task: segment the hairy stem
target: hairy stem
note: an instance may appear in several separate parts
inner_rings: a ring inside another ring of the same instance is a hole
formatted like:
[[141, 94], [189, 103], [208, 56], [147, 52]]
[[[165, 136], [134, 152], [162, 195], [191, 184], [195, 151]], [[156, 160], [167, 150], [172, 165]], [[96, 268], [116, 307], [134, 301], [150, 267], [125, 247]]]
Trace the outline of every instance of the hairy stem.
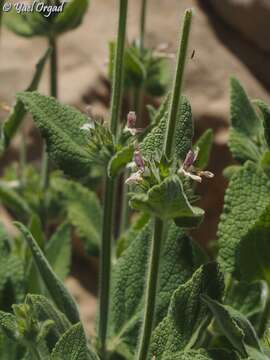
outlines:
[[111, 248], [112, 244], [113, 224], [114, 195], [115, 191], [115, 180], [108, 177], [106, 178], [105, 189], [104, 204], [103, 206], [104, 210], [103, 219], [101, 252], [100, 261], [100, 283], [99, 306], [99, 327], [98, 331], [100, 346], [100, 354], [102, 359], [106, 359], [106, 343], [107, 329], [109, 306], [109, 302], [111, 263]]
[[166, 157], [169, 161], [172, 156], [173, 151], [174, 147], [174, 137], [176, 125], [177, 116], [179, 111], [179, 107], [181, 99], [181, 94], [184, 75], [185, 65], [187, 56], [188, 44], [191, 26], [192, 16], [192, 10], [190, 9], [185, 12], [182, 30], [182, 33], [178, 50], [177, 60], [177, 64], [172, 94], [172, 98], [170, 108], [167, 129], [166, 133], [164, 151]]
[[126, 24], [127, 14], [128, 0], [120, 0], [119, 5], [119, 12], [118, 33], [116, 47], [116, 52], [114, 60], [113, 81], [112, 91], [111, 108], [111, 122], [110, 124], [113, 135], [117, 136], [117, 131], [118, 123], [121, 111], [121, 106], [123, 82], [123, 75], [124, 65], [123, 67], [124, 59], [124, 52], [126, 33]]
[[[144, 318], [138, 353], [137, 360], [143, 360], [147, 359], [152, 330], [154, 321], [156, 296], [158, 281], [158, 273], [162, 241], [163, 233], [164, 223], [160, 218], [155, 218], [154, 233], [150, 253], [150, 257], [146, 293], [146, 300]], [[165, 156], [170, 160], [174, 150], [174, 141], [176, 124], [181, 94], [185, 64], [186, 60], [188, 43], [192, 16], [192, 10], [187, 10], [185, 14], [177, 60], [177, 64], [172, 95], [172, 99], [170, 109], [164, 147]]]
[[[58, 83], [57, 79], [58, 69], [57, 43], [55, 38], [49, 38], [49, 45], [51, 49], [50, 60], [50, 95], [56, 98], [57, 98], [58, 94]], [[49, 160], [48, 155], [46, 150], [46, 146], [45, 142], [43, 146], [42, 163], [41, 188], [42, 187], [45, 192], [48, 187], [49, 183]]]
[[152, 241], [151, 245], [150, 254], [148, 274], [146, 292], [146, 296], [144, 317], [137, 358], [137, 360], [143, 360], [147, 359], [148, 352], [151, 336], [154, 321], [156, 298], [157, 287], [158, 281], [158, 274], [160, 258], [160, 254], [162, 242], [164, 224], [162, 220], [158, 218], [155, 218], [154, 225], [154, 232]]
[[141, 5], [140, 23], [140, 41], [139, 43], [141, 55], [143, 53], [144, 47], [145, 32], [146, 14], [147, 4], [147, 0], [142, 0]]
[[[100, 267], [101, 271], [100, 277], [99, 312], [99, 318], [98, 331], [100, 346], [100, 353], [102, 360], [106, 359], [106, 344], [108, 317], [109, 310], [110, 288], [111, 262], [111, 249], [113, 233], [113, 221], [115, 213], [115, 207], [114, 196], [116, 180], [107, 176], [106, 174], [105, 185], [103, 224], [102, 242], [100, 262], [101, 261]], [[116, 140], [118, 131], [118, 124], [121, 112], [123, 79], [123, 69], [126, 29], [127, 10], [128, 6], [128, 0], [119, 0], [119, 12], [118, 31], [115, 57], [114, 61], [114, 65], [112, 89], [111, 110], [111, 119], [110, 126], [112, 133]]]

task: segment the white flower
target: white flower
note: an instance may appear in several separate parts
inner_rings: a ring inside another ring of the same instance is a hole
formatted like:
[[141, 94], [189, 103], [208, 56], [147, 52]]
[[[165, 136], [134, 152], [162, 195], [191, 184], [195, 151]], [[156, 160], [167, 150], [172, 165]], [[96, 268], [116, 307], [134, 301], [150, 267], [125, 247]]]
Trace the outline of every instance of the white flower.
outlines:
[[126, 179], [125, 184], [129, 185], [141, 183], [139, 182], [143, 181], [142, 172], [143, 171], [139, 170], [135, 173], [131, 174], [131, 176], [130, 177]]
[[209, 171], [198, 171], [194, 168], [194, 164], [198, 156], [199, 150], [199, 148], [196, 148], [195, 151], [191, 150], [187, 153], [186, 157], [182, 165], [178, 171], [179, 174], [183, 174], [184, 176], [189, 177], [193, 180], [201, 183], [202, 181], [202, 177], [210, 178], [214, 178], [214, 174]]
[[95, 128], [95, 124], [94, 121], [92, 121], [87, 123], [86, 123], [79, 128], [84, 131], [89, 131]]

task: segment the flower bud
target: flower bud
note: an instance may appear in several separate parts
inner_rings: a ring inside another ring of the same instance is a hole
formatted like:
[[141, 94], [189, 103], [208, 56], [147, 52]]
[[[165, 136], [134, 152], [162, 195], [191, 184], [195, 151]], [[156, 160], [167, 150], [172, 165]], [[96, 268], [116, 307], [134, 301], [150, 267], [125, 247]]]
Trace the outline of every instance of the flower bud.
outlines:
[[130, 111], [127, 116], [127, 126], [130, 130], [131, 129], [135, 128], [136, 124], [136, 113], [134, 111]]

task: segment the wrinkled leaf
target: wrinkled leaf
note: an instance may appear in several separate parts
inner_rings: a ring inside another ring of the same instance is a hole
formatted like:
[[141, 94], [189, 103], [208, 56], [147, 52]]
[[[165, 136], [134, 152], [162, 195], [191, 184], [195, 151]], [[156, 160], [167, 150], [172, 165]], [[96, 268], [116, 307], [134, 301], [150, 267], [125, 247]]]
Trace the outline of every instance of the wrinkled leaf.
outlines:
[[43, 280], [52, 298], [58, 307], [67, 317], [72, 323], [77, 323], [80, 319], [76, 303], [75, 302], [64, 285], [58, 277], [56, 276], [46, 258], [37, 244], [35, 240], [27, 228], [23, 224], [19, 223], [15, 223], [15, 224], [23, 235], [32, 253], [33, 258]]
[[58, 165], [61, 169], [70, 175], [77, 177], [86, 175], [89, 173], [92, 162], [91, 157], [92, 153], [89, 149], [89, 134], [86, 130], [79, 129], [88, 121], [86, 116], [70, 106], [60, 104], [57, 100], [51, 97], [47, 97], [36, 92], [24, 92], [17, 95], [18, 100], [23, 102], [27, 110], [31, 113], [36, 124], [40, 130], [47, 143], [47, 148], [49, 155]]
[[60, 225], [49, 241], [46, 247], [45, 252], [47, 259], [56, 275], [63, 281], [65, 279], [69, 272], [71, 264], [71, 231], [69, 224], [65, 223]]
[[101, 225], [102, 221], [100, 204], [96, 194], [80, 184], [73, 181], [62, 179], [55, 179], [52, 184], [56, 191], [62, 194], [64, 204], [67, 210], [68, 222], [73, 226], [85, 245], [86, 252], [90, 255], [97, 255], [99, 251], [101, 232]]
[[212, 312], [219, 327], [222, 332], [227, 338], [238, 352], [243, 356], [247, 356], [246, 344], [257, 349], [260, 353], [262, 351], [256, 332], [252, 326], [248, 319], [239, 312], [228, 306], [223, 305], [217, 301], [212, 299], [207, 296], [203, 296], [203, 301], [208, 305]]
[[205, 303], [201, 300], [201, 296], [205, 294], [216, 300], [220, 300], [223, 292], [223, 280], [222, 275], [219, 270], [216, 263], [209, 263], [199, 268], [192, 277], [192, 278], [176, 289], [172, 296], [167, 316], [163, 321], [158, 325], [153, 334], [150, 352], [152, 356], [156, 356], [158, 360], [171, 356], [181, 350], [184, 351], [190, 350], [197, 342], [211, 320], [211, 315]]
[[111, 159], [108, 165], [108, 175], [111, 177], [115, 177], [119, 174], [121, 170], [123, 170], [128, 163], [132, 161], [134, 150], [134, 145], [130, 145], [123, 148], [114, 155]]
[[[175, 135], [175, 157], [178, 159], [184, 160], [187, 153], [192, 147], [193, 129], [193, 124], [191, 107], [187, 99], [183, 96], [178, 114]], [[162, 109], [161, 116], [157, 124], [148, 135], [144, 139], [140, 146], [143, 157], [149, 158], [153, 157], [158, 152], [162, 152], [164, 144], [167, 124], [168, 110], [168, 104], [166, 101]]]
[[174, 175], [165, 179], [161, 184], [153, 186], [146, 194], [137, 194], [133, 195], [130, 201], [130, 204], [132, 208], [154, 214], [154, 215], [163, 219], [175, 219], [177, 225], [183, 227], [196, 227], [202, 220], [204, 214], [204, 210], [191, 206], [184, 192], [183, 186], [179, 177]]
[[97, 355], [92, 351], [88, 350], [87, 344], [83, 328], [81, 323], [73, 325], [69, 330], [68, 329], [60, 339], [53, 350], [51, 357], [51, 360], [98, 360]]
[[[147, 268], [148, 251], [152, 235], [152, 223], [150, 222], [139, 232], [128, 247], [117, 261], [113, 271], [111, 299], [111, 315], [109, 325], [110, 338], [108, 344], [110, 351], [123, 354], [123, 348], [128, 348], [132, 358], [134, 352], [136, 347], [141, 321], [143, 315], [145, 279]], [[182, 230], [177, 227], [171, 221], [166, 235], [160, 260], [160, 283], [157, 297], [156, 312], [156, 324], [166, 315], [171, 296], [174, 290], [190, 278], [195, 270], [205, 261], [205, 256], [195, 243], [184, 234]]]
[[[263, 171], [253, 163], [249, 162], [231, 178], [231, 180], [225, 196], [225, 201], [223, 211], [219, 225], [218, 233], [219, 237], [219, 259], [224, 271], [231, 273], [235, 272], [237, 267], [237, 262], [238, 252], [244, 239], [249, 237], [256, 228], [256, 223], [260, 223], [260, 219], [266, 211], [269, 205], [270, 182]], [[264, 240], [263, 234], [267, 234], [263, 230], [261, 238], [257, 236], [253, 239], [254, 246], [258, 247], [258, 252]], [[252, 263], [254, 260], [254, 256], [252, 256]], [[267, 236], [266, 241], [269, 236], [269, 231]], [[241, 269], [238, 269], [241, 273], [243, 276]], [[264, 256], [263, 252], [260, 256]]]

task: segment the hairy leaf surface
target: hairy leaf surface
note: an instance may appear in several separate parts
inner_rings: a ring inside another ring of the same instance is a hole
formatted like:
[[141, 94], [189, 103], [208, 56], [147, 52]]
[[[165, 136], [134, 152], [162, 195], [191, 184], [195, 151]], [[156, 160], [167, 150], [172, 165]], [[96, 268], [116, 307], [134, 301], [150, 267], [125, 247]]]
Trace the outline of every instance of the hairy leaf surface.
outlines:
[[[187, 99], [183, 96], [181, 103], [179, 111], [175, 134], [175, 155], [177, 159], [184, 160], [187, 153], [192, 147], [193, 130], [193, 126], [192, 115], [191, 107]], [[156, 155], [157, 152], [162, 152], [164, 144], [167, 124], [168, 110], [168, 106], [167, 102], [162, 114], [163, 115], [158, 123], [146, 137], [140, 146], [143, 156], [150, 158]]]
[[68, 329], [60, 339], [56, 345], [52, 353], [51, 360], [98, 360], [98, 358], [93, 351], [90, 352], [87, 347], [87, 344], [83, 328], [81, 323], [73, 325], [69, 330]]
[[178, 176], [174, 175], [165, 179], [161, 184], [153, 186], [148, 192], [147, 194], [137, 194], [132, 197], [130, 201], [131, 207], [137, 210], [139, 210], [154, 214], [162, 219], [175, 219], [177, 225], [184, 227], [196, 227], [202, 220], [204, 213], [203, 209], [191, 206], [184, 192], [182, 183]]
[[95, 193], [89, 190], [82, 185], [73, 181], [62, 179], [55, 179], [52, 184], [55, 190], [61, 194], [67, 211], [68, 221], [74, 228], [83, 241], [87, 252], [90, 255], [97, 255], [99, 251], [101, 232], [101, 222], [102, 224], [101, 207], [99, 201]]
[[216, 263], [208, 263], [197, 270], [190, 280], [184, 284], [179, 286], [172, 296], [167, 316], [157, 327], [154, 332], [151, 347], [151, 355], [157, 357], [157, 359], [163, 359], [163, 357], [172, 355], [181, 350], [189, 350], [194, 346], [209, 323], [211, 318], [210, 313], [206, 305], [202, 302], [201, 297], [205, 293], [215, 300], [221, 300], [224, 285], [222, 276], [218, 268]]
[[81, 128], [88, 121], [87, 117], [75, 109], [69, 106], [60, 104], [56, 99], [42, 95], [36, 92], [22, 92], [17, 95], [18, 100], [23, 102], [27, 110], [31, 113], [36, 124], [40, 130], [43, 137], [46, 139], [49, 156], [56, 162], [61, 169], [70, 175], [77, 177], [87, 175], [90, 170], [92, 154], [88, 145], [90, 141], [89, 137], [89, 133]]
[[[147, 268], [148, 251], [152, 233], [152, 224], [151, 222], [142, 229], [116, 263], [113, 274], [112, 285], [112, 293], [109, 347], [111, 351], [116, 351], [121, 352], [122, 343], [125, 343], [132, 355], [135, 349], [142, 317], [144, 298], [145, 279]], [[157, 297], [156, 324], [166, 315], [171, 296], [174, 290], [190, 278], [195, 270], [206, 260], [205, 256], [195, 243], [193, 243], [190, 238], [185, 235], [183, 231], [170, 222], [167, 235], [166, 235], [161, 257], [160, 270], [160, 284]]]
[[74, 300], [60, 279], [56, 276], [46, 258], [33, 237], [27, 228], [23, 224], [19, 223], [15, 223], [16, 225], [23, 235], [32, 253], [33, 258], [39, 270], [41, 276], [52, 298], [58, 307], [67, 317], [72, 323], [76, 323], [80, 320], [78, 311], [77, 306]]
[[[270, 183], [267, 177], [263, 171], [253, 163], [249, 162], [232, 177], [225, 196], [225, 201], [218, 232], [219, 238], [219, 245], [220, 249], [219, 254], [220, 261], [222, 266], [225, 271], [232, 273], [236, 271], [237, 265], [238, 252], [241, 251], [241, 243], [255, 231], [256, 225], [264, 214], [269, 206], [269, 201]], [[264, 242], [264, 236], [270, 232], [263, 230], [262, 237], [252, 235], [254, 247], [258, 247], [257, 253]], [[269, 235], [266, 236], [265, 241], [268, 240]], [[268, 223], [262, 228], [268, 227]]]

